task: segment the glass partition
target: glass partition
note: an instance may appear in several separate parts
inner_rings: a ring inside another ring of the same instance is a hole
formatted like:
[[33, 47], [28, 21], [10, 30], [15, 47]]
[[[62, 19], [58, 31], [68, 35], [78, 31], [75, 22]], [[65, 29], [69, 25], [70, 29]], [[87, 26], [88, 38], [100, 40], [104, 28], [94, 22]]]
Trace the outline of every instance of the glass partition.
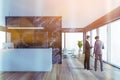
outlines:
[[[96, 29], [94, 29], [93, 31], [92, 29], [91, 41], [90, 39], [91, 46], [93, 46], [94, 48], [95, 39], [96, 34], [97, 35]], [[91, 55], [93, 55], [93, 51], [94, 49], [93, 47], [91, 50]]]
[[106, 61], [107, 61], [107, 25], [105, 25], [99, 28], [99, 32], [100, 40], [103, 41], [104, 45], [103, 54], [103, 60]]
[[120, 58], [120, 34], [119, 36], [120, 32], [120, 20], [118, 20], [112, 23], [111, 24], [111, 63], [115, 65], [120, 67], [120, 60], [119, 62]]
[[76, 56], [78, 53], [79, 48], [78, 45], [78, 41], [83, 41], [83, 33], [66, 33], [66, 41], [65, 39], [66, 44], [65, 42], [66, 48], [67, 50], [71, 50], [75, 52], [74, 53]]

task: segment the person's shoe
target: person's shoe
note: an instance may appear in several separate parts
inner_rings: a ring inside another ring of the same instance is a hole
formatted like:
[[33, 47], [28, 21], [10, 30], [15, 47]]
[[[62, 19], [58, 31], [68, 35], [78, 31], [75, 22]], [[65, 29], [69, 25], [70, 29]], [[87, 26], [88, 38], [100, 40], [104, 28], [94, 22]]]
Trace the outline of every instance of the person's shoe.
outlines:
[[88, 69], [86, 70], [93, 70], [90, 68]]
[[86, 67], [83, 68], [86, 69]]

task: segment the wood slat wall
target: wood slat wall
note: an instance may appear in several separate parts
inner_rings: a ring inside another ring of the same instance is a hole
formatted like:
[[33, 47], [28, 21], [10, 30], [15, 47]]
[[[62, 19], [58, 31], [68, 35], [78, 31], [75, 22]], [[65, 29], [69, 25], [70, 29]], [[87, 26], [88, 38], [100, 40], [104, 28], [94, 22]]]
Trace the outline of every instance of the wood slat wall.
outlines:
[[114, 10], [103, 16], [95, 21], [84, 28], [84, 31], [88, 31], [93, 29], [98, 28], [103, 25], [107, 24], [116, 20], [120, 19], [120, 7], [119, 7]]

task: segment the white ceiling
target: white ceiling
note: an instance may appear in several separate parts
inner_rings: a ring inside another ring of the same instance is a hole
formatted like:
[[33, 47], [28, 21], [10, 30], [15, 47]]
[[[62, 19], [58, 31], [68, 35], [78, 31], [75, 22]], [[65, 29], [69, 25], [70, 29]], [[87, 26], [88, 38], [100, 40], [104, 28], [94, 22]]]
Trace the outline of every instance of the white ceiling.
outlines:
[[6, 7], [10, 16], [62, 16], [62, 27], [65, 28], [82, 28], [86, 26], [102, 16], [114, 9], [120, 6], [120, 0], [11, 0], [8, 2], [8, 6]]

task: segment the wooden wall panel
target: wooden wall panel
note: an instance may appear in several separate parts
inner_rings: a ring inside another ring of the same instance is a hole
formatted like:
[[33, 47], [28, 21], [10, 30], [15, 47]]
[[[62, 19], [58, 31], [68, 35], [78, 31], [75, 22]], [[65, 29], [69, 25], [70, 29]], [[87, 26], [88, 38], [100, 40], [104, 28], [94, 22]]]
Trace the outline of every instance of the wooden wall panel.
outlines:
[[92, 23], [85, 27], [84, 31], [88, 31], [93, 29], [98, 28], [101, 26], [116, 20], [119, 19], [120, 19], [120, 7], [117, 8], [109, 13], [103, 16]]

